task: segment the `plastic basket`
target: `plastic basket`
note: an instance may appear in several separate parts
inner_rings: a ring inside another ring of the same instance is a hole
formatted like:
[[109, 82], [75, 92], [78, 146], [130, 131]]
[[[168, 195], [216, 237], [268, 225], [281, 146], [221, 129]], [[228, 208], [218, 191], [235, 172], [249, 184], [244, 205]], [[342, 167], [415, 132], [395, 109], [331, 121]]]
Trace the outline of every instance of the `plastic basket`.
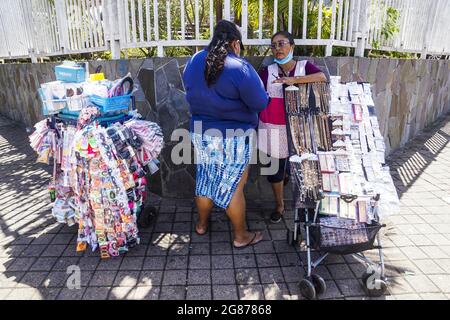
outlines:
[[321, 220], [321, 222], [310, 226], [311, 243], [313, 248], [325, 252], [345, 255], [373, 249], [373, 244], [378, 233], [383, 226], [374, 220], [371, 224], [363, 223], [358, 223], [353, 220], [336, 218], [326, 218]]
[[38, 93], [41, 103], [42, 108], [42, 112], [45, 116], [59, 113], [63, 109], [67, 108], [67, 103], [66, 99], [47, 99], [44, 94], [43, 88], [39, 88], [41, 89], [38, 89]]
[[129, 110], [132, 95], [122, 95], [124, 96], [119, 96], [108, 98], [104, 98], [97, 96], [91, 96], [90, 99], [91, 102], [101, 108], [101, 112], [104, 113], [125, 110]]

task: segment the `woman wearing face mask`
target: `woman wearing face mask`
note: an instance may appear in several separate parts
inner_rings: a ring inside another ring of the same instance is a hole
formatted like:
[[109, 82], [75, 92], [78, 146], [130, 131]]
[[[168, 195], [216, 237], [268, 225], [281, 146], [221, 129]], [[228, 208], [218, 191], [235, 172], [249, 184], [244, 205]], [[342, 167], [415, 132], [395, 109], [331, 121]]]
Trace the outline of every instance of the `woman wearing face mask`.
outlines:
[[274, 58], [274, 63], [265, 68], [260, 71], [260, 76], [271, 99], [268, 107], [260, 113], [258, 132], [258, 148], [267, 155], [271, 157], [271, 164], [274, 161], [278, 162], [278, 171], [274, 174], [268, 176], [268, 180], [271, 184], [276, 203], [275, 209], [272, 213], [270, 219], [272, 223], [277, 223], [281, 221], [284, 210], [284, 202], [283, 187], [287, 183], [288, 165], [288, 150], [286, 120], [284, 108], [283, 89], [283, 85], [302, 84], [314, 82], [322, 82], [327, 81], [325, 74], [311, 62], [305, 60], [301, 61], [297, 61], [293, 59], [294, 46], [294, 40], [292, 35], [286, 31], [280, 31], [272, 36], [271, 43], [271, 47]]
[[[240, 32], [234, 23], [222, 20], [215, 26], [213, 38], [208, 48], [195, 54], [186, 66], [183, 77], [191, 114], [191, 133], [197, 160], [196, 197], [199, 219], [194, 231], [199, 235], [206, 234], [211, 210], [214, 204], [225, 209], [232, 223], [234, 234], [233, 247], [243, 248], [257, 243], [262, 240], [262, 232], [248, 232], [245, 221], [245, 200], [243, 191], [248, 175], [248, 167], [252, 149], [252, 135], [243, 132], [255, 130], [258, 124], [258, 114], [267, 106], [268, 96], [257, 73], [251, 65], [238, 56], [243, 48]], [[242, 133], [237, 135], [236, 130]]]

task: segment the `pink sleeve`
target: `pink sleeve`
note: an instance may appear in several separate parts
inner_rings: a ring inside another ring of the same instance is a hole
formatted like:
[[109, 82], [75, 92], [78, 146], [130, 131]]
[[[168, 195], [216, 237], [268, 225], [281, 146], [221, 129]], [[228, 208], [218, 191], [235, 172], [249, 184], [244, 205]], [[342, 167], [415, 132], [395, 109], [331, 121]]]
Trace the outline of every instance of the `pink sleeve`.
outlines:
[[317, 73], [322, 72], [317, 66], [312, 63], [308, 61], [306, 64], [305, 69], [306, 76], [307, 75], [309, 75]]

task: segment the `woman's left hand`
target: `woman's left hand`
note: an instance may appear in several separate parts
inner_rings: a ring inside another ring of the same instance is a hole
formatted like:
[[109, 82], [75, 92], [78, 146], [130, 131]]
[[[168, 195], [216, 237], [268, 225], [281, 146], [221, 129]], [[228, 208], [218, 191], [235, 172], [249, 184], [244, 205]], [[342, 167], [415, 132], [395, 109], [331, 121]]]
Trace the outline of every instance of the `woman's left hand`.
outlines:
[[284, 77], [277, 79], [272, 82], [275, 83], [280, 83], [290, 85], [292, 85], [296, 83], [296, 81], [294, 77]]

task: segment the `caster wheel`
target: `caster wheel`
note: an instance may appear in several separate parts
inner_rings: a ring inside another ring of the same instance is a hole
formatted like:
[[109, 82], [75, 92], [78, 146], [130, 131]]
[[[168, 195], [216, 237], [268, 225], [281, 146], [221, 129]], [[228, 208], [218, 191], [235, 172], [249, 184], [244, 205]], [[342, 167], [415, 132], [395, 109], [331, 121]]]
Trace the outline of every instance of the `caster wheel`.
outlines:
[[146, 228], [150, 227], [151, 223], [156, 215], [156, 209], [152, 207], [146, 207], [144, 208], [143, 208], [139, 215], [138, 220], [138, 227], [142, 229], [146, 229]]
[[303, 297], [309, 300], [311, 300], [315, 298], [316, 296], [316, 292], [314, 284], [309, 279], [305, 278], [300, 281], [299, 286], [300, 291]]
[[317, 295], [321, 295], [325, 293], [327, 288], [325, 280], [323, 278], [316, 274], [311, 275], [311, 279], [314, 285], [315, 289]]
[[365, 288], [369, 297], [379, 297], [383, 295], [386, 291], [387, 289], [387, 283], [380, 277], [379, 273], [373, 270], [368, 272], [366, 270], [362, 276], [362, 281]]

